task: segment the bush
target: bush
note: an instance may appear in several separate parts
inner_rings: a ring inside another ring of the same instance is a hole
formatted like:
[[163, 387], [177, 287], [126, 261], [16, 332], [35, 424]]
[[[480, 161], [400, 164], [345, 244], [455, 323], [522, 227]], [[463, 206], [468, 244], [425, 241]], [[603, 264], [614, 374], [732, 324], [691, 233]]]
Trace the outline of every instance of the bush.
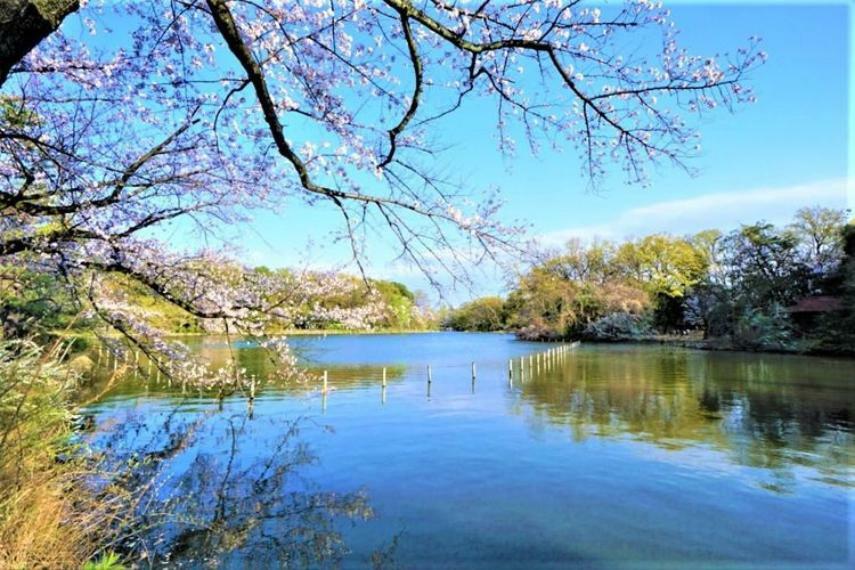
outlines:
[[503, 299], [496, 297], [485, 297], [471, 301], [452, 311], [444, 324], [448, 328], [460, 331], [475, 331], [482, 332], [503, 330], [506, 325], [506, 312]]
[[785, 309], [779, 305], [774, 305], [769, 309], [765, 311], [758, 309], [748, 309], [740, 316], [735, 325], [732, 339], [735, 347], [747, 350], [764, 350], [787, 351], [795, 350], [797, 346], [789, 316]]
[[563, 339], [566, 335], [561, 331], [556, 330], [556, 328], [547, 324], [543, 319], [535, 318], [532, 323], [520, 329], [516, 332], [517, 338], [526, 341], [558, 341]]
[[590, 323], [583, 330], [582, 337], [588, 340], [601, 341], [635, 340], [644, 336], [652, 334], [653, 330], [649, 318], [644, 315], [640, 315], [623, 312], [609, 314]]

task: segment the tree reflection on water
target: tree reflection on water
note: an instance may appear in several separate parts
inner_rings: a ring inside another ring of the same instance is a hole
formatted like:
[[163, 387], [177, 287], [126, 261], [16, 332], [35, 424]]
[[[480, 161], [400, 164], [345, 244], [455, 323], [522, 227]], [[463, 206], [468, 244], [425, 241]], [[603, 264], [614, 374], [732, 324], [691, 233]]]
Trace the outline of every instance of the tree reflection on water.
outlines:
[[815, 477], [829, 484], [847, 486], [849, 467], [855, 442], [851, 399], [846, 380], [839, 377], [839, 362], [737, 354], [707, 354], [688, 351], [616, 349], [612, 358], [582, 353], [561, 367], [540, 373], [518, 387], [524, 402], [530, 403], [535, 418], [570, 427], [576, 441], [592, 437], [629, 437], [667, 449], [706, 448], [726, 453], [730, 460], [740, 465], [771, 470], [776, 479], [766, 487], [776, 492], [787, 491], [788, 472], [801, 466], [815, 470]]
[[[90, 439], [91, 448], [105, 451], [97, 483], [106, 495], [124, 500], [137, 515], [118, 535], [116, 548], [128, 554], [135, 553], [155, 566], [188, 567], [217, 567], [250, 563], [254, 566], [320, 567], [336, 565], [349, 552], [339, 529], [343, 522], [355, 523], [375, 516], [364, 491], [339, 492], [320, 489], [305, 473], [318, 459], [300, 437], [301, 426], [311, 420], [274, 418], [252, 421], [247, 413], [232, 414], [201, 410], [189, 414], [177, 407], [137, 410], [120, 417], [115, 413]], [[393, 563], [390, 552], [378, 552], [371, 558], [385, 567]]]

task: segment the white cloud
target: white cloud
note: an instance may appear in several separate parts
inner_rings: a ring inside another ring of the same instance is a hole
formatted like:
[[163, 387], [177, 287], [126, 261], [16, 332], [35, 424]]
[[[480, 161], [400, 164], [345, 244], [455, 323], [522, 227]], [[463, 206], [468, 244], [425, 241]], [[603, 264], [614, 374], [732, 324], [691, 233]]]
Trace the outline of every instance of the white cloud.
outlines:
[[539, 238], [542, 243], [553, 246], [563, 245], [571, 237], [590, 239], [595, 237], [614, 239], [664, 232], [675, 234], [688, 234], [711, 228], [727, 230], [746, 224], [762, 220], [777, 224], [788, 223], [796, 209], [806, 206], [819, 205], [838, 208], [847, 208], [847, 179], [836, 179], [786, 187], [753, 189], [745, 191], [711, 193], [692, 198], [666, 201], [630, 209], [619, 213], [610, 222], [569, 228], [545, 234]]

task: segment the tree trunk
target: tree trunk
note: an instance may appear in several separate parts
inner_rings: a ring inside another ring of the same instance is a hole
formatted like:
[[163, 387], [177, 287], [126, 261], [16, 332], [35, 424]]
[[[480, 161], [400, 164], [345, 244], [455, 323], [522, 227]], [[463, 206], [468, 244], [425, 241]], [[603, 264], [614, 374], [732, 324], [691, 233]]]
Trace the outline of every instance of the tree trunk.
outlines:
[[4, 83], [12, 67], [18, 63], [41, 41], [56, 30], [66, 16], [79, 8], [79, 0], [0, 0], [0, 87]]

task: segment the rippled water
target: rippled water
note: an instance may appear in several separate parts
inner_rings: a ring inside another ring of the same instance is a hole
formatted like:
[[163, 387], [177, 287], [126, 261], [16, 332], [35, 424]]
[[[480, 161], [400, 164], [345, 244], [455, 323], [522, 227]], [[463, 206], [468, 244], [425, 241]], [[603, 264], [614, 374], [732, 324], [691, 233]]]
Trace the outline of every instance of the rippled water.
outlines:
[[[790, 356], [703, 352], [652, 346], [580, 346], [549, 362], [528, 357], [554, 346], [520, 342], [505, 334], [432, 334], [306, 337], [292, 339], [302, 361], [315, 371], [328, 370], [331, 392], [323, 398], [317, 384], [262, 387], [250, 415], [245, 397], [228, 398], [220, 410], [213, 399], [137, 378], [120, 383], [91, 408], [99, 427], [92, 441], [124, 453], [172, 441], [172, 461], [159, 473], [159, 493], [206, 522], [208, 529], [183, 536], [181, 524], [170, 525], [169, 538], [181, 537], [173, 564], [199, 565], [207, 557], [226, 567], [274, 567], [283, 562], [314, 567], [339, 558], [342, 567], [459, 568], [850, 568], [855, 558], [852, 463], [855, 456], [855, 361]], [[270, 362], [250, 343], [237, 343], [236, 357], [263, 380]], [[229, 354], [223, 338], [194, 339], [195, 348], [217, 361]], [[387, 367], [388, 387], [381, 388], [382, 367]], [[471, 381], [471, 361], [477, 363], [477, 381]], [[515, 359], [513, 379], [508, 376], [508, 359]], [[426, 365], [431, 366], [433, 380], [428, 390]], [[525, 357], [525, 374], [520, 376], [519, 357]], [[186, 430], [193, 434], [176, 444]]]

